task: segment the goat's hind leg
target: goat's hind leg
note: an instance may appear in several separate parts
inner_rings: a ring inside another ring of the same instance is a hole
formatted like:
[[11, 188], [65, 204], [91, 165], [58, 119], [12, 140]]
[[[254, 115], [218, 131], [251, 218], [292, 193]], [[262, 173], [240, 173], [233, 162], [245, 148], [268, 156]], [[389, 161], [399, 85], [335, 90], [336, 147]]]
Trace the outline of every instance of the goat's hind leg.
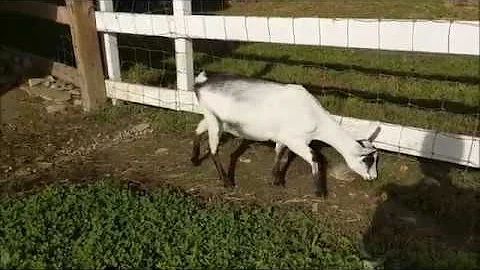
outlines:
[[[284, 145], [280, 143], [276, 143], [275, 150], [276, 153], [272, 170], [273, 180], [273, 185], [278, 186], [285, 186], [286, 180], [286, 173], [288, 169], [288, 168], [295, 157], [297, 155], [291, 151]], [[283, 167], [281, 165], [282, 157], [285, 153], [286, 151], [287, 153], [287, 159]]]
[[193, 147], [192, 152], [191, 159], [190, 159], [193, 165], [196, 166], [200, 165], [200, 157], [199, 159], [200, 153], [200, 138], [202, 134], [208, 131], [208, 127], [207, 123], [205, 119], [202, 119], [197, 126], [193, 140]]
[[208, 135], [209, 141], [210, 155], [218, 173], [220, 178], [223, 182], [225, 187], [230, 187], [234, 186], [234, 182], [229, 180], [221, 163], [218, 156], [218, 152], [217, 152], [222, 131], [222, 127], [221, 124], [215, 115], [211, 114], [205, 114], [205, 118], [208, 126]]
[[234, 183], [236, 165], [240, 156], [247, 150], [252, 141], [243, 138], [239, 139], [241, 140], [239, 146], [231, 153], [230, 158], [230, 164], [228, 170], [228, 174], [227, 176], [229, 180], [230, 181]]

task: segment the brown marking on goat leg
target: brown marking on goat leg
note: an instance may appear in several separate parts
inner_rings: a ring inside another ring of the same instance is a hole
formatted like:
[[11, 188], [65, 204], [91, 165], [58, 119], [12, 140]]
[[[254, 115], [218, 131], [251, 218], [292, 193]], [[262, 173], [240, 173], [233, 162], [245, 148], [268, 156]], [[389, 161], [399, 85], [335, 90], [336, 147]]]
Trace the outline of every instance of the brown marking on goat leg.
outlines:
[[200, 152], [200, 136], [196, 134], [193, 140], [193, 146], [191, 159], [190, 159], [193, 165], [196, 166], [200, 165], [200, 158], [199, 160]]
[[228, 174], [227, 176], [230, 182], [234, 183], [236, 165], [239, 158], [248, 148], [252, 141], [245, 139], [242, 138], [240, 143], [236, 150], [230, 154], [230, 162], [228, 170]]
[[210, 153], [210, 155], [214, 164], [219, 175], [219, 177], [223, 182], [225, 187], [231, 187], [235, 186], [235, 184], [234, 182], [229, 180], [226, 174], [220, 161], [217, 153], [213, 154], [214, 153]]
[[312, 157], [313, 155], [312, 161], [318, 164], [318, 172], [313, 174], [313, 181], [315, 188], [315, 194], [318, 196], [328, 197], [327, 184], [327, 180], [326, 175], [327, 164], [326, 160], [324, 156], [320, 151], [320, 149], [315, 149], [317, 150], [312, 149]]
[[281, 149], [282, 150], [278, 153], [276, 153], [273, 166], [272, 169], [272, 174], [273, 180], [272, 184], [276, 186], [284, 185], [286, 183], [285, 182], [281, 177], [281, 163], [282, 157], [287, 148], [285, 147]]
[[287, 160], [281, 169], [279, 164], [278, 179], [278, 185], [285, 186], [286, 182], [286, 174], [290, 165], [297, 155], [295, 153], [291, 151], [287, 148], [285, 148], [287, 152]]

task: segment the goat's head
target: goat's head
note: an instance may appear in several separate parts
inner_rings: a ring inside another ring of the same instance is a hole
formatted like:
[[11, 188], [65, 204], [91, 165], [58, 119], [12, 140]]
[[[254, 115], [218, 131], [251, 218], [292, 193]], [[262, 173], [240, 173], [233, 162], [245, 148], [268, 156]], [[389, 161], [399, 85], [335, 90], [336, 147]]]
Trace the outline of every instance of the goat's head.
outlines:
[[356, 140], [359, 145], [359, 152], [356, 153], [347, 158], [346, 160], [350, 168], [358, 174], [365, 180], [372, 180], [377, 178], [378, 151], [374, 146], [372, 142], [378, 135], [380, 131], [380, 127], [378, 125], [375, 129], [367, 139]]

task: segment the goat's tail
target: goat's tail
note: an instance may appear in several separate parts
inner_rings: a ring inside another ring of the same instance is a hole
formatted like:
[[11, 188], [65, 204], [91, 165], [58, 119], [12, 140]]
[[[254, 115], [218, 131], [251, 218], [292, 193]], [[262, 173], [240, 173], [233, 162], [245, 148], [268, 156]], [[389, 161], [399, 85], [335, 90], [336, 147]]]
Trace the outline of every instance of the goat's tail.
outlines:
[[205, 71], [203, 70], [195, 77], [194, 82], [197, 86], [198, 83], [198, 85], [202, 84], [206, 82], [208, 78]]
[[203, 70], [195, 77], [194, 82], [194, 90], [198, 100], [199, 98], [199, 94], [198, 90], [199, 86], [203, 85], [207, 80], [208, 78], [205, 71]]

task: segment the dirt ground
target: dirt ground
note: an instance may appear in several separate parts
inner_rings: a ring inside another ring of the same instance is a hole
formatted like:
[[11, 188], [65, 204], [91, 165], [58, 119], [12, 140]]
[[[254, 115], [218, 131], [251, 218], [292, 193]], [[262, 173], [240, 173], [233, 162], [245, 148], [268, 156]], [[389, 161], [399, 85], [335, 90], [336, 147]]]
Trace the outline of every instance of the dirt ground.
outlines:
[[[446, 213], [447, 224], [433, 216], [416, 211], [417, 206], [411, 206], [404, 200], [433, 193], [429, 188], [417, 185], [390, 185], [382, 192], [371, 183], [356, 178], [352, 181], [344, 181], [330, 177], [328, 181], [329, 197], [325, 199], [313, 197], [309, 166], [299, 158], [295, 159], [287, 173], [287, 186], [283, 188], [271, 186], [271, 169], [274, 151], [272, 146], [257, 144], [251, 146], [243, 156], [237, 167], [236, 180], [239, 186], [232, 190], [225, 189], [218, 178], [212, 162], [207, 158], [197, 167], [192, 166], [189, 160], [192, 146], [192, 134], [187, 132], [174, 132], [153, 128], [149, 121], [135, 114], [118, 117], [112, 122], [101, 122], [98, 116], [84, 113], [78, 107], [70, 106], [65, 113], [47, 114], [41, 100], [27, 96], [24, 85], [10, 89], [4, 89], [1, 94], [0, 193], [5, 195], [9, 193], [29, 192], [48, 183], [88, 182], [100, 179], [114, 179], [126, 183], [134, 183], [137, 188], [148, 191], [166, 184], [175, 186], [208, 200], [216, 200], [267, 205], [301, 206], [340, 233], [377, 243], [392, 245], [400, 248], [411, 239], [423, 239], [427, 242], [462, 250], [476, 250], [480, 247], [478, 214], [480, 207], [471, 203], [480, 201], [480, 196], [476, 190], [454, 188], [446, 190], [470, 199], [456, 202], [457, 207], [451, 211], [466, 211], [465, 226], [448, 226], [458, 222], [453, 215]], [[222, 159], [225, 163], [236, 141], [228, 140], [221, 148]], [[330, 149], [326, 149], [331, 168], [342, 160]], [[400, 175], [410, 163], [400, 159], [394, 162]], [[206, 151], [206, 140], [202, 149]]]

